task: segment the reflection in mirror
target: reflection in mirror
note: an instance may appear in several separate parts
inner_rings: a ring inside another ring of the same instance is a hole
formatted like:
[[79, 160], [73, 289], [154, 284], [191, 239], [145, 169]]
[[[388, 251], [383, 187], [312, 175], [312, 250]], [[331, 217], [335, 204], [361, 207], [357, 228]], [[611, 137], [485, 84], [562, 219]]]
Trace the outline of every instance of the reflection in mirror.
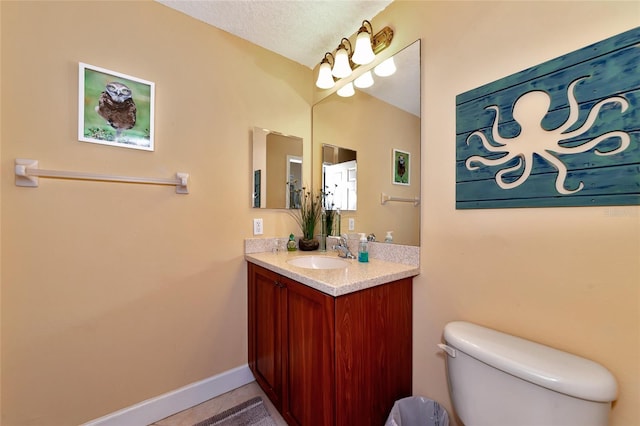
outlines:
[[[366, 89], [356, 89], [354, 96], [343, 98], [334, 93], [315, 105], [312, 112], [313, 183], [315, 188], [326, 185], [323, 181], [323, 146], [328, 145], [345, 148], [357, 152], [357, 194], [357, 211], [346, 211], [342, 216], [342, 230], [350, 229], [347, 224], [353, 222], [356, 227], [348, 232], [374, 233], [378, 241], [383, 241], [388, 231], [392, 231], [394, 243], [409, 245], [420, 245], [420, 206], [413, 203], [392, 201], [381, 204], [382, 193], [394, 198], [413, 199], [420, 196], [420, 40], [393, 55], [397, 71], [392, 75], [385, 77], [374, 76], [374, 85]], [[395, 185], [393, 175], [394, 149], [410, 154], [409, 184]]]
[[322, 144], [322, 151], [323, 160], [322, 165], [322, 188], [327, 192], [332, 193], [330, 208], [343, 211], [349, 210], [355, 211], [357, 206], [357, 164], [356, 159], [357, 155], [356, 151], [327, 144]]
[[281, 209], [299, 207], [298, 193], [302, 186], [303, 145], [302, 138], [288, 135], [266, 129], [255, 127], [253, 131], [253, 188], [252, 207], [257, 208]]

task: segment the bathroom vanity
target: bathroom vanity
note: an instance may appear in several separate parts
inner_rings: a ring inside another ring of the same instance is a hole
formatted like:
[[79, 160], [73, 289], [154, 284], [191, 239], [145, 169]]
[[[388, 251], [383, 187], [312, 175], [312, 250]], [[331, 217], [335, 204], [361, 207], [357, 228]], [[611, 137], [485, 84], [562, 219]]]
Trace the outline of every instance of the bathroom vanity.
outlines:
[[293, 266], [287, 262], [301, 253], [259, 253], [248, 255], [248, 356], [250, 368], [259, 384], [290, 425], [383, 425], [396, 399], [412, 395], [412, 277], [419, 273], [416, 267], [373, 259], [366, 265], [350, 260], [348, 266], [340, 269], [315, 270]]

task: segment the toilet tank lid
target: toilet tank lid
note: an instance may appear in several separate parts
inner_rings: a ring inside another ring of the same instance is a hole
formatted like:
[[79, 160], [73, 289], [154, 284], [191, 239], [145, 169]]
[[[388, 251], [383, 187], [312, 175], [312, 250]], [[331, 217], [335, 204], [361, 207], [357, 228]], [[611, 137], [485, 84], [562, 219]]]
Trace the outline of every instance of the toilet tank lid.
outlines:
[[575, 397], [598, 402], [610, 402], [617, 398], [617, 384], [613, 375], [603, 366], [593, 361], [537, 343], [464, 321], [449, 322], [444, 329], [445, 342], [456, 349], [493, 367], [540, 386]]

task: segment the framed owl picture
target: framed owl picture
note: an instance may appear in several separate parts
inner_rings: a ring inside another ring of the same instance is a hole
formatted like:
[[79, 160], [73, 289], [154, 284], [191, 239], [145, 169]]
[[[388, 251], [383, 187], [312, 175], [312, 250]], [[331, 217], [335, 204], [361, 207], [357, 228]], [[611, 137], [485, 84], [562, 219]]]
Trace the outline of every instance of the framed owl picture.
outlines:
[[155, 83], [113, 71], [79, 62], [79, 106], [78, 135], [79, 141], [141, 150], [154, 151], [154, 115]]
[[410, 159], [411, 153], [397, 149], [393, 149], [393, 184], [402, 185], [410, 185]]

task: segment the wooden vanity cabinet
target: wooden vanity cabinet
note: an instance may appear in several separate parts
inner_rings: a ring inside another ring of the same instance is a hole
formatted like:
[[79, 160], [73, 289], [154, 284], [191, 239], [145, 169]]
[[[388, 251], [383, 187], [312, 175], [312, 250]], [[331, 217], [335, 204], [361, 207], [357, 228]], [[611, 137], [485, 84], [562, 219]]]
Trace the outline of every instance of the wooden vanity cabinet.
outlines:
[[411, 394], [412, 358], [412, 278], [407, 278], [337, 297], [331, 296], [257, 265], [248, 263], [248, 306], [249, 366], [259, 384], [289, 424], [304, 426], [327, 425], [362, 426], [383, 425], [395, 401]]

